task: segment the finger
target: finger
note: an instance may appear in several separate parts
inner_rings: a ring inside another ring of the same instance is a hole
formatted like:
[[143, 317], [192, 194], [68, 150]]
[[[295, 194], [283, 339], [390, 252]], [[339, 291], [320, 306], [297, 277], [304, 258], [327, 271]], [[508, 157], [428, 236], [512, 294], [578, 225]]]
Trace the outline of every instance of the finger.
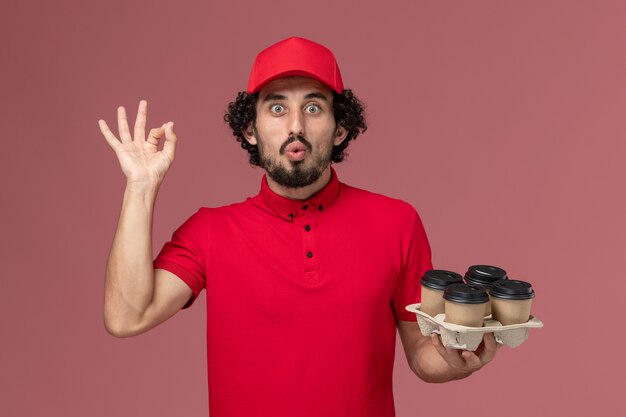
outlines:
[[134, 127], [134, 141], [145, 141], [145, 129], [147, 118], [147, 100], [140, 100], [136, 121]]
[[440, 336], [435, 333], [431, 334], [431, 339], [435, 348], [442, 358], [451, 366], [455, 368], [463, 368], [465, 365], [465, 361], [456, 349], [445, 347], [441, 341]]
[[101, 131], [104, 137], [107, 141], [109, 145], [114, 151], [120, 144], [120, 142], [114, 135], [110, 130], [108, 126], [105, 121], [101, 119], [98, 122]]
[[119, 106], [117, 111], [118, 119], [118, 127], [120, 138], [123, 144], [132, 141], [129, 130], [125, 109], [123, 106]]
[[442, 342], [440, 337], [441, 336], [436, 333], [431, 333], [431, 341], [432, 341], [435, 348], [441, 356], [446, 357], [449, 353], [449, 348], [445, 347]]
[[164, 144], [163, 153], [170, 159], [170, 163], [174, 160], [176, 147], [176, 144], [178, 140], [176, 135], [173, 130], [174, 122], [168, 122], [165, 127], [165, 134], [166, 140]]
[[430, 337], [433, 344], [436, 350], [440, 353], [445, 352], [445, 348], [444, 348], [439, 336], [437, 333], [431, 333]]
[[499, 347], [496, 341], [494, 333], [486, 333], [483, 338], [484, 348], [480, 355], [481, 362], [485, 364], [491, 361], [495, 356]]
[[147, 140], [148, 143], [156, 147], [158, 147], [160, 140], [164, 137], [165, 133], [165, 124], [158, 128], [154, 128], [150, 130]]
[[474, 370], [479, 369], [482, 365], [481, 360], [474, 352], [470, 351], [462, 351], [461, 356], [465, 362], [467, 368], [474, 369]]

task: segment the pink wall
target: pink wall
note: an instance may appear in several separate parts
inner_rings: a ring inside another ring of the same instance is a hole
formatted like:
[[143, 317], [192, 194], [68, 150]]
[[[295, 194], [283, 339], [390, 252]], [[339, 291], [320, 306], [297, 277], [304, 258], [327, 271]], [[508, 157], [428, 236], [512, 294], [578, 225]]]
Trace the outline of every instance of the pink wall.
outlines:
[[133, 121], [139, 99], [148, 98], [150, 127], [173, 119], [180, 139], [176, 161], [160, 192], [155, 217], [154, 242], [155, 254], [174, 229], [201, 205], [214, 206], [240, 200], [257, 192], [261, 172], [251, 168], [221, 120], [226, 103], [245, 87], [252, 58], [261, 48], [290, 35], [306, 36], [329, 46], [337, 55], [347, 85], [368, 103], [370, 130], [351, 145], [351, 158], [336, 168], [343, 182], [410, 201], [419, 210], [429, 234], [436, 266], [461, 272], [473, 262], [504, 266], [513, 277], [533, 282], [537, 293], [533, 312], [546, 324], [518, 349], [503, 348], [494, 362], [468, 380], [442, 385], [425, 385], [410, 373], [399, 348], [395, 381], [397, 416], [436, 415], [492, 416], [567, 415], [618, 416], [626, 412], [617, 369], [623, 369], [622, 347], [609, 339], [612, 323], [623, 316], [625, 233], [626, 77], [626, 4], [620, 1], [477, 1], [333, 2], [201, 2], [87, 2], [6, 1], [0, 14], [1, 130], [2, 223], [0, 297], [0, 416], [203, 416], [207, 409], [203, 300], [146, 335], [121, 341], [106, 334], [102, 324], [104, 270], [120, 207], [124, 183], [116, 158], [98, 131], [97, 120], [104, 117], [114, 127], [116, 105], [125, 105]]

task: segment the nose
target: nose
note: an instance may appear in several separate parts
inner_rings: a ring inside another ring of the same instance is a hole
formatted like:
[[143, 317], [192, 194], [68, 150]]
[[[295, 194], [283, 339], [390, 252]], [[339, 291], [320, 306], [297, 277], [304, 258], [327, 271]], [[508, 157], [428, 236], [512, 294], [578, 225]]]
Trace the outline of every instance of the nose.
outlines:
[[304, 116], [301, 110], [297, 110], [299, 111], [294, 111], [290, 113], [290, 118], [289, 122], [290, 136], [304, 136]]

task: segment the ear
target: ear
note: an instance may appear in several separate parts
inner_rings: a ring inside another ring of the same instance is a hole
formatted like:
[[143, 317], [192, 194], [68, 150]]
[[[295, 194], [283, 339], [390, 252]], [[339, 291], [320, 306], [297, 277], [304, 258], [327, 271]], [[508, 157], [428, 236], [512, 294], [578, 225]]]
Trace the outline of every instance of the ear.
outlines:
[[348, 133], [348, 132], [343, 126], [339, 125], [338, 124], [335, 133], [334, 145], [336, 146], [342, 143], [346, 137]]
[[243, 134], [248, 143], [252, 145], [257, 145], [257, 140], [255, 132], [255, 130], [252, 123], [250, 123], [250, 124], [243, 132]]

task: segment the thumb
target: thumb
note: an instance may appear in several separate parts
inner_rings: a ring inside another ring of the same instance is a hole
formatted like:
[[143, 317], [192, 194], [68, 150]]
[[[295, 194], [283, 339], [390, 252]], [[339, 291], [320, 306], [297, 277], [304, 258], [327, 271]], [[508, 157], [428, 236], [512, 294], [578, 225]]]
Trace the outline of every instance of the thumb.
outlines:
[[164, 146], [162, 151], [164, 152], [171, 162], [174, 160], [177, 140], [177, 137], [173, 130], [174, 122], [168, 122], [165, 126], [165, 141]]

